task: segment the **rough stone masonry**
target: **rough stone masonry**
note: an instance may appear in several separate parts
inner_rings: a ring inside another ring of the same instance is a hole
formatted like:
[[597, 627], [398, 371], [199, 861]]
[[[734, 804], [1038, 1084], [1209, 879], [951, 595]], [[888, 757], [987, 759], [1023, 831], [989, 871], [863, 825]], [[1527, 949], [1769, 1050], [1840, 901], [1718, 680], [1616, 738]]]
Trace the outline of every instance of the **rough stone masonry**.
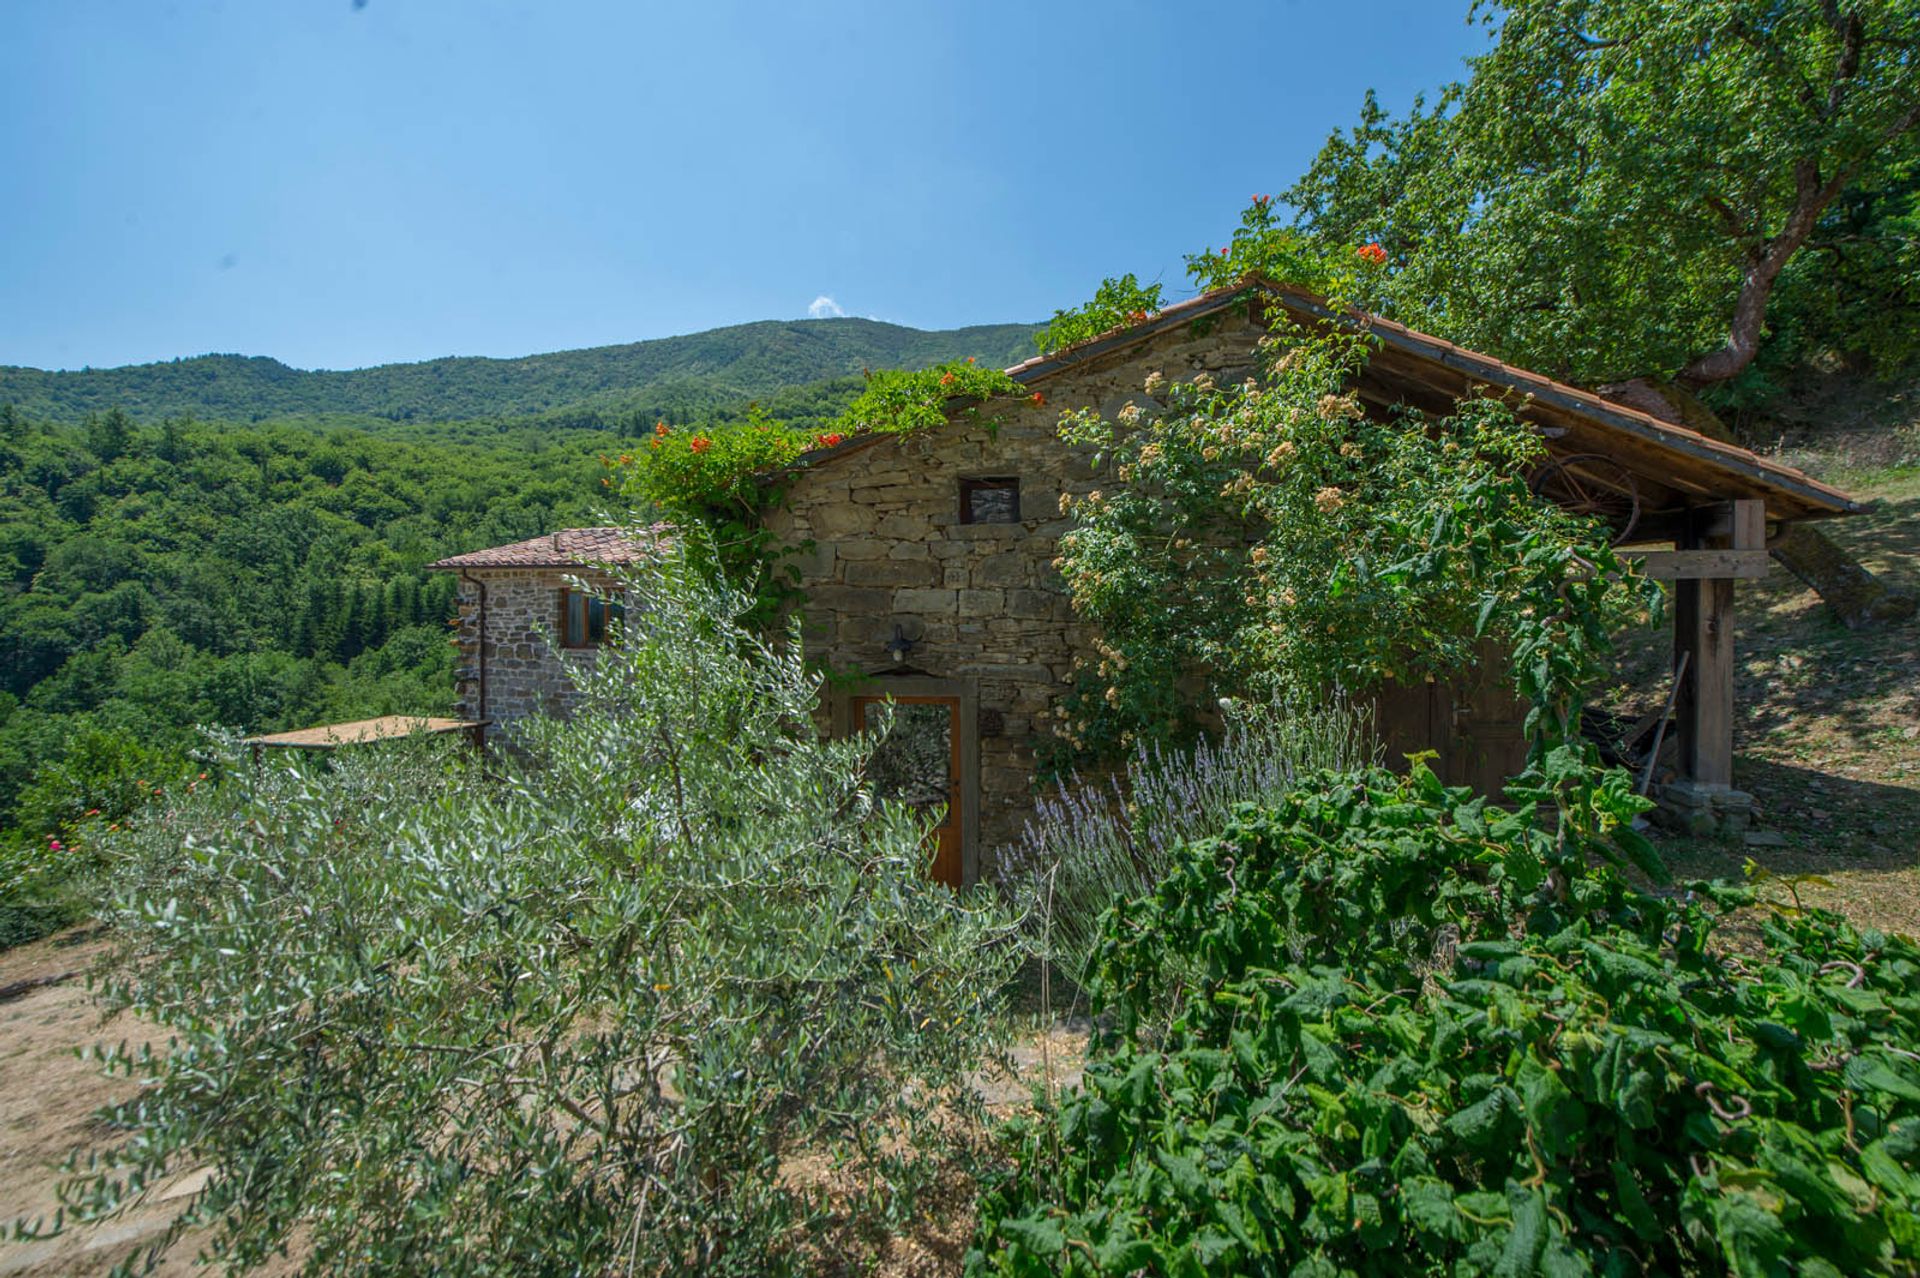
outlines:
[[[825, 458], [797, 474], [785, 506], [768, 517], [769, 530], [800, 551], [807, 655], [844, 674], [875, 676], [877, 689], [904, 664], [915, 673], [969, 687], [977, 707], [975, 722], [961, 727], [978, 754], [976, 809], [979, 878], [994, 877], [996, 851], [1016, 838], [1034, 806], [1036, 749], [1074, 676], [1075, 659], [1093, 659], [1088, 628], [1074, 617], [1064, 582], [1053, 565], [1060, 537], [1072, 524], [1059, 513], [1062, 493], [1080, 496], [1114, 481], [1094, 465], [1090, 452], [1061, 442], [1057, 423], [1064, 412], [1091, 407], [1110, 417], [1131, 401], [1152, 409], [1144, 384], [1150, 372], [1185, 381], [1206, 372], [1222, 383], [1251, 376], [1261, 328], [1240, 308], [1198, 330], [1183, 324], [1145, 343], [1088, 360], [1044, 380], [1044, 403], [999, 399], [930, 432], [886, 437]], [[961, 480], [1018, 478], [1020, 519], [1018, 523], [962, 523]], [[897, 625], [917, 639], [905, 663], [895, 663], [887, 647]]]

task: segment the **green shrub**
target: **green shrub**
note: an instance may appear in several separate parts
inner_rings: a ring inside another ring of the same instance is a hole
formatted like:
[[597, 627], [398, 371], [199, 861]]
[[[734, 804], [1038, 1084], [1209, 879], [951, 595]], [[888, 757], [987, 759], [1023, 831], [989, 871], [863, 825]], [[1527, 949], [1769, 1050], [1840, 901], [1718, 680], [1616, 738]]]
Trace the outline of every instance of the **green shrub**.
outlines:
[[174, 799], [112, 849], [121, 964], [103, 986], [107, 1003], [160, 1022], [172, 1037], [164, 1054], [109, 1052], [109, 1063], [144, 1082], [138, 1098], [109, 1114], [131, 1137], [64, 1192], [69, 1216], [103, 1217], [180, 1169], [205, 1166], [211, 1177], [178, 1217], [219, 1264], [245, 1270], [294, 1244], [314, 1272], [554, 1273], [776, 1272], [831, 1249], [830, 1223], [869, 1227], [908, 1210], [913, 1190], [968, 1133], [967, 1082], [995, 1041], [995, 1004], [1011, 966], [1010, 929], [990, 900], [930, 884], [920, 821], [874, 800], [862, 777], [872, 739], [820, 741], [809, 717], [820, 688], [791, 643], [771, 647], [739, 625], [747, 600], [674, 556], [625, 574], [627, 627], [580, 677], [581, 701], [569, 721], [530, 725], [516, 752], [495, 751], [486, 767], [434, 749], [341, 751], [331, 763], [272, 766]]
[[[829, 438], [852, 437], [869, 433], [907, 433], [944, 426], [954, 417], [969, 421], [979, 420], [979, 404], [998, 397], [1020, 394], [1023, 388], [999, 369], [979, 366], [971, 356], [921, 369], [889, 369], [868, 372], [862, 392], [831, 425]], [[998, 418], [983, 419], [988, 429], [997, 429]], [[1041, 394], [1029, 396], [1036, 404], [1045, 401]]]
[[1078, 307], [1056, 311], [1048, 325], [1034, 336], [1035, 344], [1042, 353], [1051, 353], [1126, 326], [1143, 323], [1161, 310], [1162, 285], [1156, 283], [1142, 287], [1133, 273], [1104, 279], [1092, 300]]
[[[1625, 823], [1637, 805], [1617, 775], [1594, 784], [1563, 751], [1505, 813], [1441, 786], [1428, 771], [1326, 778], [1266, 812], [1248, 810], [1219, 837], [1189, 844], [1158, 891], [1109, 915], [1094, 990], [1118, 1016], [1077, 1091], [1060, 1108], [1011, 1126], [1012, 1169], [983, 1199], [970, 1273], [1584, 1274], [1913, 1272], [1920, 1235], [1920, 948], [1817, 913], [1772, 913], [1738, 946], [1715, 930], [1751, 893], [1696, 885], [1681, 893], [1642, 892], [1618, 868], [1647, 851]], [[1168, 990], [1169, 974], [1190, 973], [1190, 988]]]

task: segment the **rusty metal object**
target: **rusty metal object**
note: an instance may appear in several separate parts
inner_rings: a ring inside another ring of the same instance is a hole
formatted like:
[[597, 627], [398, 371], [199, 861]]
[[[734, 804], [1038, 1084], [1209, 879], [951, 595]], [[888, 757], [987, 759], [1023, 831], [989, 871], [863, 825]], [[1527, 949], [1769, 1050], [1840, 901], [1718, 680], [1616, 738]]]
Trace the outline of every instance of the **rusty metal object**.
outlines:
[[1598, 518], [1614, 530], [1613, 545], [1626, 544], [1641, 516], [1640, 488], [1632, 472], [1613, 458], [1599, 454], [1578, 454], [1549, 458], [1528, 477], [1529, 490], [1573, 513]]

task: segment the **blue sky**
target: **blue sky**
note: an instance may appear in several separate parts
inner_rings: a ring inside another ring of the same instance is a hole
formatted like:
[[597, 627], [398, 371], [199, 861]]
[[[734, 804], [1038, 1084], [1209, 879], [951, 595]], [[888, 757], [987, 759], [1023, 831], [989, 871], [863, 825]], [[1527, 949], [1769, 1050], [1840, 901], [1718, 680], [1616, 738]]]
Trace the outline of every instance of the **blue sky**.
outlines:
[[661, 336], [756, 319], [805, 316], [817, 297], [853, 313], [926, 328], [1039, 318], [1085, 299], [1103, 276], [1133, 271], [1184, 293], [1180, 255], [1220, 242], [1251, 194], [1283, 189], [1374, 86], [1392, 109], [1453, 76], [1486, 36], [1465, 23], [1466, 0], [1273, 0], [1215, 4], [1045, 3], [595, 3], [566, 0], [12, 0], [0, 71], [0, 364], [103, 366], [219, 351], [272, 355], [297, 366], [339, 368], [452, 354], [513, 355]]

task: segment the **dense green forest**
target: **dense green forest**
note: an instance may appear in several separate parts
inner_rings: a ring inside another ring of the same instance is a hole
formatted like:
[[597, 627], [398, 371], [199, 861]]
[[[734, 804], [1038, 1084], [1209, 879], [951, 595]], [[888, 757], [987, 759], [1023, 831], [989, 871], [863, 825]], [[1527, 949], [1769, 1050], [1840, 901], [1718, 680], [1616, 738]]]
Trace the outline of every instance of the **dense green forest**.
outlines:
[[116, 409], [77, 426], [42, 423], [0, 407], [0, 824], [24, 838], [68, 831], [91, 809], [114, 815], [139, 799], [141, 783], [164, 784], [185, 772], [197, 724], [222, 724], [251, 731], [389, 712], [447, 710], [451, 701], [453, 580], [423, 568], [446, 553], [518, 539], [591, 517], [598, 499], [598, 453], [621, 444], [613, 436], [521, 430], [484, 443], [394, 441], [357, 431], [203, 424], [177, 417], [149, 426]]
[[994, 365], [1032, 353], [1032, 327], [1011, 325], [928, 333], [859, 319], [744, 325], [685, 337], [511, 360], [455, 359], [342, 373], [301, 373], [272, 360], [219, 356], [104, 371], [0, 370], [0, 843], [20, 848], [75, 838], [91, 817], [109, 823], [154, 790], [192, 777], [191, 755], [204, 724], [257, 732], [386, 713], [451, 710], [453, 579], [424, 569], [438, 557], [594, 520], [608, 499], [599, 458], [629, 449], [658, 417], [719, 423], [743, 418], [751, 405], [800, 427], [835, 416], [860, 392], [863, 370], [971, 356]]
[[663, 339], [506, 359], [459, 357], [346, 371], [310, 371], [291, 368], [272, 358], [219, 354], [121, 368], [57, 371], [0, 366], [0, 400], [35, 418], [72, 422], [117, 407], [146, 419], [177, 415], [244, 422], [286, 417], [354, 417], [392, 421], [496, 420], [554, 414], [556, 424], [595, 425], [665, 416], [678, 420], [807, 383], [857, 377], [864, 369], [916, 368], [971, 355], [988, 364], [1008, 365], [1033, 354], [1033, 325], [993, 325], [927, 332], [865, 319], [840, 318], [802, 321], [763, 321]]

